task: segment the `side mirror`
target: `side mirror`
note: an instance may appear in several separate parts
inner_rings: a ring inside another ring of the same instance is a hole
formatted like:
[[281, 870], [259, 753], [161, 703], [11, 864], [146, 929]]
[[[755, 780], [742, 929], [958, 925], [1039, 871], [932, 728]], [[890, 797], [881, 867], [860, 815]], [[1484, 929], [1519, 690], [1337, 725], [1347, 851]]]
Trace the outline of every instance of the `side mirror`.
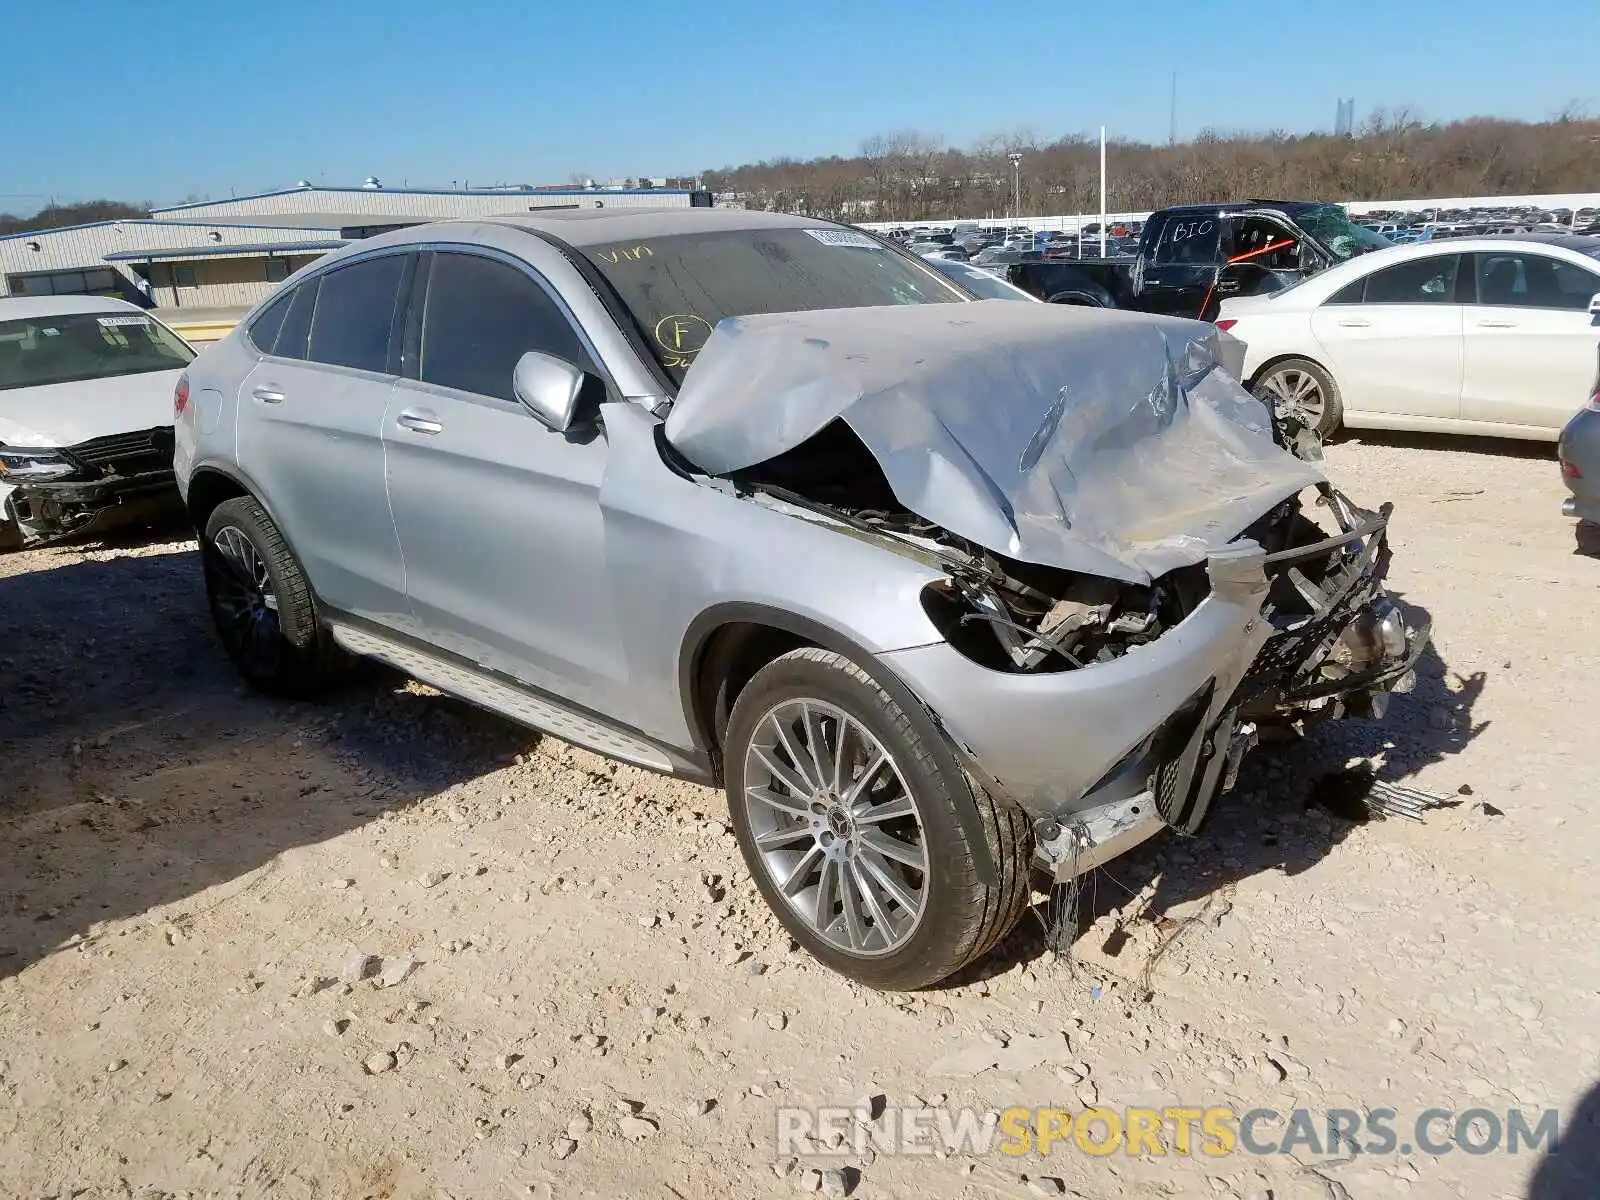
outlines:
[[521, 356], [514, 369], [513, 386], [516, 397], [546, 426], [556, 432], [566, 432], [573, 423], [586, 375], [574, 364], [542, 352], [530, 351]]

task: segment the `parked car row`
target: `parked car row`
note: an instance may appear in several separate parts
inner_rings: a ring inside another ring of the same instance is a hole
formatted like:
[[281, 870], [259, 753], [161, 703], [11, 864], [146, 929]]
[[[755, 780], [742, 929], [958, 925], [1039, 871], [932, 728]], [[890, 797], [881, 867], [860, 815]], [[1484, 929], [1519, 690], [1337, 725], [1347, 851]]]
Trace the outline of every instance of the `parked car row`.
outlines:
[[1517, 234], [1537, 232], [1588, 233], [1600, 227], [1600, 208], [1540, 208], [1532, 206], [1498, 206], [1468, 209], [1428, 208], [1417, 210], [1369, 210], [1354, 219], [1399, 243], [1448, 236], [1480, 236], [1501, 233]]

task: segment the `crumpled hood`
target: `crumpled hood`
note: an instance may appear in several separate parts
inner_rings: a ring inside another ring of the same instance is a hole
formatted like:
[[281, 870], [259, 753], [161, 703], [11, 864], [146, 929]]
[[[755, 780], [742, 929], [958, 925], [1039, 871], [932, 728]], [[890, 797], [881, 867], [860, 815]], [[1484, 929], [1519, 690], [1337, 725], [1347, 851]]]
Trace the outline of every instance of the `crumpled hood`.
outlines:
[[719, 475], [762, 463], [798, 445], [838, 417], [846, 422], [880, 464], [895, 495], [910, 511], [980, 545], [1018, 560], [1139, 582], [1203, 559], [1288, 496], [1325, 478], [1319, 470], [1274, 445], [1269, 411], [1222, 368], [1223, 336], [1211, 325], [1174, 317], [998, 301], [818, 311], [724, 319], [688, 371], [665, 427], [666, 439], [692, 464]]
[[69, 447], [97, 437], [170, 425], [173, 420], [173, 392], [181, 370], [164, 370], [42, 386], [0, 390], [0, 444], [23, 447]]

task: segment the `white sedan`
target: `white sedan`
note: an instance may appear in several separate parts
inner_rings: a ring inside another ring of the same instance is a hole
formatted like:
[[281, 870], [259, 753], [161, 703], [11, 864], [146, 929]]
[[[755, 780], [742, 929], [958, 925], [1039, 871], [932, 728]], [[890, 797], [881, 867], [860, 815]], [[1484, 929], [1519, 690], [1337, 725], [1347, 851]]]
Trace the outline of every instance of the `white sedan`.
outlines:
[[1298, 408], [1325, 435], [1340, 426], [1494, 435], [1553, 441], [1589, 392], [1600, 338], [1600, 238], [1560, 233], [1454, 239], [1395, 247], [1351, 259], [1276, 294], [1224, 299], [1215, 324], [1247, 344], [1244, 376], [1255, 393], [1281, 407]]
[[83, 531], [177, 499], [172, 468], [172, 428], [176, 386], [196, 351], [149, 313], [121, 300], [91, 296], [0, 298], [0, 552], [30, 541]]

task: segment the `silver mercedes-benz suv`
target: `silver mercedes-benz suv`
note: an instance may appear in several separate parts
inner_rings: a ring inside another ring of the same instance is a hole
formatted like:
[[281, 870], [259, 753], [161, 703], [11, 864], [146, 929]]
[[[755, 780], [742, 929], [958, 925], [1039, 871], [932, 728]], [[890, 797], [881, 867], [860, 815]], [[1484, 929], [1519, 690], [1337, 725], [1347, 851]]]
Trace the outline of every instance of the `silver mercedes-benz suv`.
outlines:
[[1382, 594], [1387, 513], [1364, 510], [1337, 492], [1225, 369], [1239, 347], [1212, 326], [1176, 319], [977, 299], [912, 256], [865, 232], [795, 216], [693, 209], [673, 212], [573, 211], [427, 225], [358, 242], [305, 268], [190, 367], [176, 394], [176, 472], [200, 535], [206, 587], [223, 646], [249, 681], [274, 694], [305, 694], [332, 684], [353, 656], [369, 656], [516, 720], [625, 761], [726, 787], [734, 828], [758, 888], [797, 939], [831, 967], [877, 988], [929, 985], [985, 953], [1028, 903], [1033, 872], [1066, 881], [1164, 828], [1197, 829], [1262, 724], [1381, 712], [1426, 641]]

